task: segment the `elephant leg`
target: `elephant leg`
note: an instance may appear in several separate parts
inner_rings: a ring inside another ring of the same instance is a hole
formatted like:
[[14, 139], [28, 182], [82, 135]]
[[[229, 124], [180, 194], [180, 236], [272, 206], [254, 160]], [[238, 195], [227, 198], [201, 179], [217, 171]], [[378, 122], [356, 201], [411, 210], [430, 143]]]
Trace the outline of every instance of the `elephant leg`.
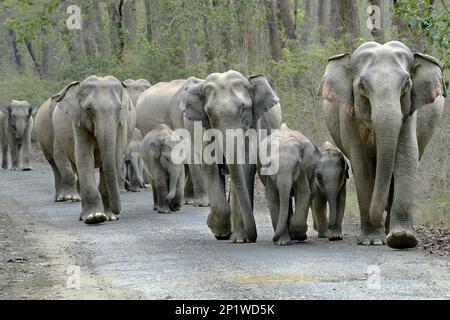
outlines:
[[130, 189], [131, 192], [137, 192], [141, 191], [141, 187], [143, 178], [141, 177], [139, 165], [139, 160], [135, 158], [134, 157], [131, 161], [129, 169], [129, 178], [128, 178], [131, 184]]
[[331, 226], [331, 227], [328, 231], [328, 238], [332, 241], [337, 240], [341, 240], [343, 239], [342, 228], [343, 219], [345, 211], [346, 197], [346, 183], [344, 183], [344, 184], [338, 195], [337, 202], [337, 212], [335, 224]]
[[[275, 184], [271, 180], [267, 179], [267, 181], [265, 190], [265, 194], [269, 208], [272, 224], [274, 230], [275, 232], [278, 221], [280, 209], [280, 202], [278, 190]], [[292, 243], [289, 232], [289, 228], [286, 228], [279, 240], [274, 244], [283, 246], [285, 245], [289, 245]]]
[[232, 227], [231, 241], [234, 243], [243, 243], [250, 242], [247, 236], [244, 226], [242, 215], [234, 188], [232, 186], [230, 200], [231, 213]]
[[109, 197], [106, 185], [106, 180], [104, 174], [104, 172], [102, 168], [100, 168], [100, 172], [99, 176], [100, 176], [99, 182], [98, 189], [100, 193], [104, 210], [104, 212], [107, 216], [109, 221], [115, 221], [119, 220], [118, 216], [116, 215], [110, 210]]
[[188, 205], [192, 205], [195, 203], [194, 199], [195, 197], [194, 192], [194, 188], [192, 179], [192, 175], [189, 169], [190, 166], [186, 165], [185, 168], [187, 174], [186, 175], [187, 179], [186, 180], [184, 192], [184, 203]]
[[71, 164], [60, 143], [55, 139], [53, 146], [53, 159], [59, 173], [61, 181], [59, 189], [56, 190], [55, 200], [56, 202], [71, 201], [76, 202], [80, 201], [80, 197], [77, 188], [77, 179]]
[[386, 210], [387, 212], [385, 224], [385, 231], [386, 235], [389, 234], [390, 224], [390, 217], [392, 208], [394, 191], [394, 177], [392, 177], [389, 193], [388, 202]]
[[214, 164], [210, 165], [203, 165], [203, 170], [209, 198], [211, 211], [207, 219], [207, 224], [216, 238], [216, 239], [221, 240], [229, 239], [231, 235], [231, 221], [230, 217], [231, 213], [230, 205], [227, 200], [225, 191], [225, 187], [220, 174], [219, 166]]
[[61, 176], [57, 167], [53, 160], [49, 161], [48, 161], [52, 169], [52, 170], [54, 177], [55, 194], [54, 199], [55, 202], [58, 202], [58, 197], [61, 187]]
[[169, 176], [165, 171], [161, 170], [159, 171], [161, 172], [155, 172], [154, 179], [155, 186], [157, 197], [157, 201], [158, 213], [170, 213], [170, 210], [169, 205], [166, 199], [167, 196], [169, 192]]
[[149, 181], [151, 186], [153, 198], [153, 210], [156, 211], [158, 210], [158, 205], [157, 207], [158, 199], [156, 190], [156, 186], [154, 180], [151, 178], [149, 178]]
[[317, 224], [315, 229], [318, 233], [319, 238], [328, 238], [328, 220], [326, 211], [327, 205], [326, 207], [327, 202], [325, 196], [319, 189], [312, 201], [313, 214], [313, 218]]
[[205, 207], [209, 206], [209, 201], [204, 179], [202, 174], [202, 170], [201, 165], [195, 164], [191, 164], [187, 167], [189, 167], [189, 171], [190, 183], [192, 184], [193, 192], [193, 200], [194, 206]]
[[1, 167], [4, 169], [7, 169], [8, 167], [8, 145], [7, 143], [2, 141], [1, 143], [2, 161]]
[[412, 248], [418, 245], [418, 239], [413, 230], [412, 216], [415, 209], [414, 199], [416, 190], [416, 177], [418, 169], [419, 150], [418, 149], [417, 139], [415, 135], [416, 129], [415, 117], [411, 116], [404, 123], [400, 133], [394, 168], [394, 191], [392, 207], [390, 217], [390, 230], [387, 236], [387, 243], [389, 247], [399, 249]]
[[361, 148], [353, 148], [351, 156], [353, 174], [355, 181], [358, 203], [360, 211], [361, 223], [361, 232], [357, 239], [357, 243], [360, 245], [381, 245], [385, 243], [386, 236], [383, 228], [374, 227], [371, 221], [370, 214], [370, 208], [374, 185], [375, 177], [374, 178], [373, 166], [370, 160], [361, 152], [365, 148], [362, 146], [358, 146]]
[[311, 191], [307, 177], [302, 171], [295, 186], [295, 209], [294, 213], [290, 218], [290, 222], [289, 226], [291, 238], [293, 240], [303, 241], [307, 239], [307, 221], [308, 213], [311, 202]]
[[30, 133], [29, 135], [28, 133], [28, 138], [27, 138], [24, 139], [21, 152], [22, 164], [22, 171], [29, 171], [31, 170], [30, 161], [30, 145], [31, 137], [29, 137]]
[[177, 182], [177, 185], [175, 197], [172, 199], [171, 204], [171, 210], [174, 211], [180, 211], [183, 202], [184, 188], [185, 178], [185, 174], [183, 173], [182, 172]]
[[106, 221], [108, 218], [103, 211], [103, 206], [102, 199], [95, 180], [94, 155], [95, 143], [88, 132], [82, 128], [78, 128], [74, 130], [75, 136], [75, 159], [77, 171], [80, 183], [81, 198], [82, 212], [81, 210], [80, 220], [87, 224], [97, 224]]
[[16, 143], [12, 143], [10, 144], [11, 160], [11, 170], [16, 171], [18, 171], [20, 166], [19, 159], [19, 147]]

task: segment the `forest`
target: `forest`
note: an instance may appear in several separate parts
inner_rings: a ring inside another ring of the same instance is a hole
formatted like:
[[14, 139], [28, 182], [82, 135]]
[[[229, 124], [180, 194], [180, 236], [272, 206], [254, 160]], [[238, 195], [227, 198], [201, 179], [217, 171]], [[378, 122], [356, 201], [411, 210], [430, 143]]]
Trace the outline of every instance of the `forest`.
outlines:
[[[318, 145], [330, 139], [320, 111], [322, 101], [317, 92], [328, 58], [334, 54], [353, 51], [361, 43], [374, 40], [382, 43], [392, 40], [400, 40], [415, 51], [432, 55], [440, 60], [444, 66], [444, 76], [448, 87], [450, 60], [450, 1], [443, 0], [200, 0], [0, 0], [0, 104], [5, 104], [14, 99], [27, 100], [37, 107], [70, 82], [83, 79], [89, 75], [113, 75], [122, 80], [144, 78], [153, 83], [192, 76], [203, 78], [210, 73], [235, 69], [246, 75], [262, 73], [268, 77], [278, 92], [282, 105], [284, 121], [291, 127], [301, 131]], [[447, 104], [440, 126], [425, 153], [420, 169], [417, 220], [424, 223], [450, 225], [450, 155], [450, 112]], [[356, 216], [358, 211], [355, 192], [349, 192], [348, 210]]]

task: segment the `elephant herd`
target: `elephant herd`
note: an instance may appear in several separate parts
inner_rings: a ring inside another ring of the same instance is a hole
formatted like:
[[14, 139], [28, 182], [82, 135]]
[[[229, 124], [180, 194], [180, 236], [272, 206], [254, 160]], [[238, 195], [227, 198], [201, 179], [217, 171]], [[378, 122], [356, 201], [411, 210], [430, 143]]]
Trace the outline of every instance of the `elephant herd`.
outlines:
[[[279, 246], [306, 239], [308, 211], [312, 209], [314, 226], [319, 236], [341, 241], [346, 197], [346, 188], [350, 165], [354, 178], [361, 218], [361, 232], [357, 240], [360, 245], [387, 245], [392, 248], [402, 249], [415, 247], [418, 241], [413, 229], [412, 216], [414, 212], [415, 182], [419, 161], [440, 120], [446, 95], [442, 66], [438, 60], [428, 55], [413, 52], [397, 40], [383, 44], [367, 41], [353, 52], [332, 56], [329, 60], [318, 93], [323, 99], [324, 117], [334, 144], [327, 142], [319, 148], [301, 133], [282, 123], [282, 110], [277, 92], [264, 75], [246, 77], [236, 71], [209, 74], [204, 80], [193, 77], [152, 85], [146, 80], [119, 80], [113, 76], [101, 77], [93, 76], [71, 83], [41, 105], [37, 112], [27, 101], [12, 101], [0, 114], [0, 142], [3, 157], [2, 168], [7, 169], [7, 152], [10, 147], [12, 170], [30, 170], [29, 159], [30, 138], [33, 121], [42, 151], [53, 171], [55, 186], [55, 201], [81, 201], [80, 219], [88, 225], [117, 220], [121, 210], [120, 190], [137, 191], [151, 184], [155, 210], [162, 214], [181, 210], [183, 204], [211, 207], [206, 223], [218, 240], [230, 239], [234, 243], [256, 242], [257, 232], [253, 212], [254, 178], [258, 174], [264, 186], [274, 231], [273, 242]], [[240, 130], [245, 133], [253, 129], [267, 132], [268, 136], [240, 144], [227, 137], [228, 130]], [[217, 162], [195, 161], [202, 158], [210, 145], [202, 133], [215, 130], [214, 142], [226, 139], [214, 152]], [[240, 151], [244, 154], [256, 144], [257, 148], [269, 150], [268, 159], [251, 162], [247, 154], [242, 162], [236, 161]], [[277, 171], [268, 173], [266, 167], [277, 162]], [[196, 130], [198, 126], [202, 129], [200, 136]]]

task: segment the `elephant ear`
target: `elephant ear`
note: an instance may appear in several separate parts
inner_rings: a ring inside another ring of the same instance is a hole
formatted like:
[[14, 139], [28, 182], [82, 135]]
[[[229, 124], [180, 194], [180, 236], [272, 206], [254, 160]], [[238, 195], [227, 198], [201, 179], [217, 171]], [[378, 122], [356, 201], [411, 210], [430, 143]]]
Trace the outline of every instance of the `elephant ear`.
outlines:
[[138, 79], [137, 81], [142, 84], [145, 89], [149, 89], [152, 86], [150, 82], [144, 79]]
[[416, 53], [414, 54], [415, 62], [412, 73], [412, 83], [413, 83], [411, 95], [412, 100], [411, 110], [411, 114], [424, 105], [433, 103], [438, 96], [446, 97], [447, 93], [443, 79], [443, 68], [440, 62], [435, 58], [426, 54]]
[[198, 83], [188, 84], [185, 87], [183, 97], [180, 103], [180, 109], [184, 114], [186, 118], [192, 121], [202, 121], [204, 125], [207, 118], [204, 109], [203, 83], [202, 82]]
[[349, 66], [350, 54], [345, 52], [344, 54], [334, 55], [327, 60], [329, 61], [318, 92], [318, 95], [322, 97], [329, 102], [344, 108], [351, 113], [353, 112], [353, 91], [352, 78]]
[[149, 145], [149, 149], [150, 157], [159, 159], [161, 157], [161, 153], [163, 146], [163, 142], [158, 135], [151, 140], [151, 141]]
[[248, 80], [252, 84], [253, 112], [253, 116], [254, 126], [256, 126], [256, 122], [264, 115], [264, 113], [279, 103], [279, 98], [274, 88], [269, 82], [265, 76], [260, 74], [258, 75], [250, 76]]
[[75, 81], [66, 86], [57, 96], [55, 99], [56, 103], [58, 103], [58, 107], [64, 112], [69, 115], [70, 118], [75, 125], [76, 126], [80, 126], [81, 116], [81, 110], [80, 110], [78, 94], [80, 86], [79, 87], [80, 81]]

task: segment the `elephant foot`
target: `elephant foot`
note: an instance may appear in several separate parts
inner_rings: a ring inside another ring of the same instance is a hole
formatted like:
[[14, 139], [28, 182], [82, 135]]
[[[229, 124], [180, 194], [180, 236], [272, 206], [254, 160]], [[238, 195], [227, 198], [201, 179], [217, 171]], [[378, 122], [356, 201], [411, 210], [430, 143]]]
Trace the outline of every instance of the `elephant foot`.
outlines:
[[207, 224], [213, 234], [217, 240], [229, 240], [232, 234], [231, 227], [231, 222], [229, 216], [229, 215], [225, 217], [218, 216], [218, 214], [216, 214], [210, 213], [207, 218]]
[[1, 167], [6, 170], [7, 168], [8, 170], [8, 164], [6, 163], [2, 163]]
[[183, 207], [179, 204], [175, 204], [177, 205], [171, 205], [170, 210], [174, 212], [178, 212], [181, 211], [181, 207]]
[[273, 243], [277, 246], [287, 246], [292, 245], [292, 243], [291, 238], [287, 235], [285, 236], [283, 236], [277, 241]]
[[307, 240], [306, 228], [302, 228], [302, 229], [297, 231], [293, 230], [290, 230], [290, 236], [291, 240], [298, 241], [303, 241]]
[[194, 202], [193, 205], [195, 207], [209, 207], [209, 203], [201, 202], [202, 203], [198, 202]]
[[194, 205], [195, 203], [193, 199], [184, 199], [184, 204], [187, 205]]
[[170, 214], [171, 212], [172, 211], [168, 208], [166, 209], [158, 209], [158, 213], [161, 214]]
[[245, 233], [241, 231], [234, 231], [231, 235], [230, 239], [232, 243], [251, 243], [251, 242]]
[[338, 241], [343, 240], [343, 236], [342, 232], [336, 231], [331, 231], [331, 229], [328, 233], [328, 239], [331, 241]]
[[11, 167], [10, 170], [13, 171], [19, 171], [21, 170], [17, 167]]
[[101, 212], [96, 212], [98, 213], [91, 213], [87, 215], [83, 215], [81, 218], [82, 221], [86, 224], [99, 224], [104, 222], [108, 220], [108, 218], [105, 214]]
[[155, 205], [154, 204], [153, 209], [154, 211], [158, 211], [158, 207]]
[[318, 232], [318, 236], [316, 237], [321, 238], [328, 238], [328, 233], [327, 229], [326, 231], [321, 231], [315, 230]]
[[56, 195], [54, 199], [55, 202], [62, 202], [69, 201], [76, 202], [80, 202], [80, 196], [78, 195], [79, 194], [75, 192], [73, 193], [61, 193]]
[[231, 236], [231, 233], [227, 234], [229, 235], [217, 236], [215, 235], [216, 240], [222, 241], [223, 240], [229, 240]]
[[107, 213], [108, 221], [114, 222], [112, 221], [118, 221], [119, 219], [118, 215], [117, 215], [113, 213], [109, 213], [108, 215]]
[[141, 189], [138, 187], [134, 188], [131, 188], [127, 191], [134, 192], [141, 192]]
[[418, 244], [418, 239], [414, 233], [414, 232], [410, 230], [399, 229], [395, 229], [391, 231], [387, 237], [387, 244], [390, 248], [399, 249], [404, 249], [413, 248], [417, 246]]
[[23, 168], [22, 167], [22, 171], [31, 171], [32, 169], [32, 168], [28, 166]]
[[382, 245], [386, 244], [386, 235], [385, 235], [383, 230], [379, 229], [381, 230], [377, 232], [361, 232], [357, 239], [357, 244], [366, 246], [373, 245]]

